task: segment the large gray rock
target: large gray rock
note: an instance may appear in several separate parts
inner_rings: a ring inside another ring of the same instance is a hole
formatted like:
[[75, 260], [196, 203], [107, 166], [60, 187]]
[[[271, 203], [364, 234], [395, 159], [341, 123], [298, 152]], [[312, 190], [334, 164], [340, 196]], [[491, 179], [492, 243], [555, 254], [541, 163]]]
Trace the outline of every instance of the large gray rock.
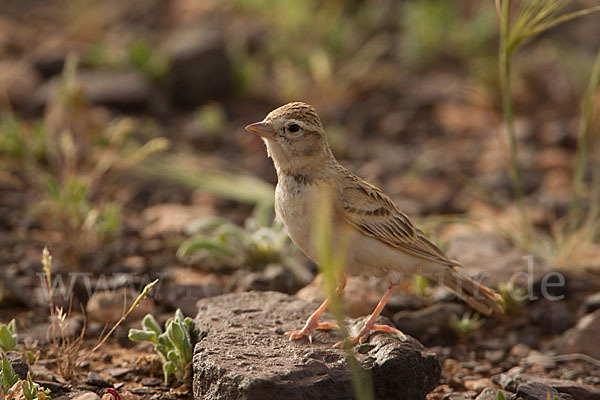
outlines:
[[[344, 350], [331, 348], [339, 339], [335, 331], [316, 331], [313, 344], [304, 339], [290, 342], [284, 332], [301, 327], [306, 319], [318, 305], [304, 301], [292, 296], [274, 292], [250, 292], [237, 294], [228, 294], [198, 301], [199, 312], [195, 320], [196, 330], [205, 331], [200, 335], [205, 337], [195, 345], [193, 364], [194, 375], [193, 390], [196, 399], [287, 399], [348, 399], [353, 397], [352, 383]], [[411, 337], [403, 342], [396, 335], [373, 333], [368, 343], [355, 348], [357, 361], [371, 374], [376, 399], [421, 399], [436, 386], [441, 374], [441, 369], [436, 356]], [[365, 319], [347, 320], [352, 329], [360, 328]], [[331, 315], [325, 314], [321, 320], [332, 321]]]

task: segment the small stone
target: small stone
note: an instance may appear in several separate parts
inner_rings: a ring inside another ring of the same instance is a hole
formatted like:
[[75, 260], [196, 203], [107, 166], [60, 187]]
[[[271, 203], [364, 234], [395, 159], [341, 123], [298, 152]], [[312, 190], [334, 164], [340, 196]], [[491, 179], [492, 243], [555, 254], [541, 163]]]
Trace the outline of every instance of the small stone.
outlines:
[[72, 400], [99, 400], [101, 399], [96, 393], [92, 392], [85, 392], [80, 394], [74, 396], [73, 398], [72, 396]]
[[600, 360], [600, 340], [598, 340], [598, 332], [600, 332], [600, 308], [592, 313], [584, 316], [577, 322], [576, 326], [565, 332], [559, 342], [559, 352], [563, 354], [582, 353]]
[[502, 361], [506, 353], [505, 351], [501, 349], [496, 349], [498, 350], [485, 350], [484, 352], [484, 356], [490, 363], [495, 364], [496, 364]]
[[560, 393], [555, 389], [542, 383], [538, 382], [532, 382], [524, 384], [518, 386], [514, 399], [521, 398], [524, 400], [542, 400], [558, 398], [560, 400], [574, 400], [570, 395]]
[[495, 387], [494, 383], [488, 378], [478, 378], [480, 379], [475, 379], [465, 380], [464, 382], [464, 386], [466, 389], [474, 391], [478, 393], [484, 389], [490, 387]]
[[143, 378], [141, 382], [142, 385], [145, 386], [152, 387], [161, 386], [162, 382], [160, 379], [149, 377], [151, 378]]
[[476, 400], [498, 400], [498, 394], [499, 392], [503, 394], [505, 399], [510, 399], [511, 397], [511, 393], [506, 391], [490, 387], [483, 390], [475, 399]]
[[112, 382], [109, 381], [104, 378], [99, 374], [95, 372], [91, 371], [90, 371], [86, 380], [86, 383], [93, 386], [104, 387], [111, 387], [112, 389], [113, 385]]
[[25, 359], [21, 354], [15, 351], [9, 351], [4, 354], [12, 366], [14, 371], [19, 378], [23, 380], [27, 378], [27, 375], [29, 371], [29, 365]]
[[508, 355], [513, 356], [519, 359], [525, 359], [529, 354], [531, 350], [527, 345], [520, 343], [516, 343], [510, 350]]
[[124, 377], [127, 373], [134, 371], [134, 369], [129, 367], [117, 367], [115, 368], [111, 368], [107, 371], [111, 376], [116, 378], [120, 378]]
[[598, 309], [600, 309], [600, 292], [599, 292], [585, 298], [584, 303], [584, 311], [586, 314], [591, 313]]

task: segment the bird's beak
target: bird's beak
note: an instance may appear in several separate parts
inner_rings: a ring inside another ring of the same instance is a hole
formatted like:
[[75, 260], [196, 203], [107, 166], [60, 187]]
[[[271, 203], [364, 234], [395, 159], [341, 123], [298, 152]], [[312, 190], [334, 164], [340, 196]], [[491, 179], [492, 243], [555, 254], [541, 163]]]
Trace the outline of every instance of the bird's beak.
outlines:
[[245, 131], [246, 130], [253, 133], [265, 138], [272, 138], [274, 137], [274, 133], [273, 129], [271, 125], [263, 121], [255, 123], [249, 125], [245, 127]]

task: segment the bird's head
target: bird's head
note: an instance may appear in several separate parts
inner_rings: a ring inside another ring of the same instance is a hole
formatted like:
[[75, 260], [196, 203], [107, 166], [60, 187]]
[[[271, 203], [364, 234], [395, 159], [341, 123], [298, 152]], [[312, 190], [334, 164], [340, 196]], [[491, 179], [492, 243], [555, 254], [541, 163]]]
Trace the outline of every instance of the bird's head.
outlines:
[[327, 142], [323, 126], [314, 108], [306, 103], [294, 102], [282, 106], [270, 112], [263, 121], [246, 126], [246, 130], [262, 137], [266, 143], [269, 154], [273, 159], [276, 167], [288, 170], [299, 168], [308, 163], [314, 163], [319, 157], [327, 157], [331, 154]]

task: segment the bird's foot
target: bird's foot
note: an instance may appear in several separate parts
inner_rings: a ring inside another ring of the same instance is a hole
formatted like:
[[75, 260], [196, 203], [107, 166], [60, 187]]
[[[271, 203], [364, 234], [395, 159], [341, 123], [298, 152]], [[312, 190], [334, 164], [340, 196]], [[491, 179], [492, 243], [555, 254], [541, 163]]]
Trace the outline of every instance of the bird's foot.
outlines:
[[338, 327], [337, 324], [330, 322], [324, 323], [320, 323], [316, 321], [312, 321], [309, 319], [303, 328], [299, 330], [288, 331], [283, 334], [289, 335], [289, 339], [290, 341], [299, 339], [307, 335], [310, 343], [312, 343], [312, 333], [314, 329], [327, 330]]
[[366, 324], [357, 335], [353, 337], [349, 337], [343, 341], [338, 342], [334, 344], [334, 347], [342, 347], [346, 340], [350, 345], [362, 344], [366, 342], [369, 338], [371, 331], [377, 331], [389, 333], [396, 333], [399, 337], [401, 341], [405, 341], [406, 337], [404, 333], [398, 329], [387, 325], [371, 324]]

